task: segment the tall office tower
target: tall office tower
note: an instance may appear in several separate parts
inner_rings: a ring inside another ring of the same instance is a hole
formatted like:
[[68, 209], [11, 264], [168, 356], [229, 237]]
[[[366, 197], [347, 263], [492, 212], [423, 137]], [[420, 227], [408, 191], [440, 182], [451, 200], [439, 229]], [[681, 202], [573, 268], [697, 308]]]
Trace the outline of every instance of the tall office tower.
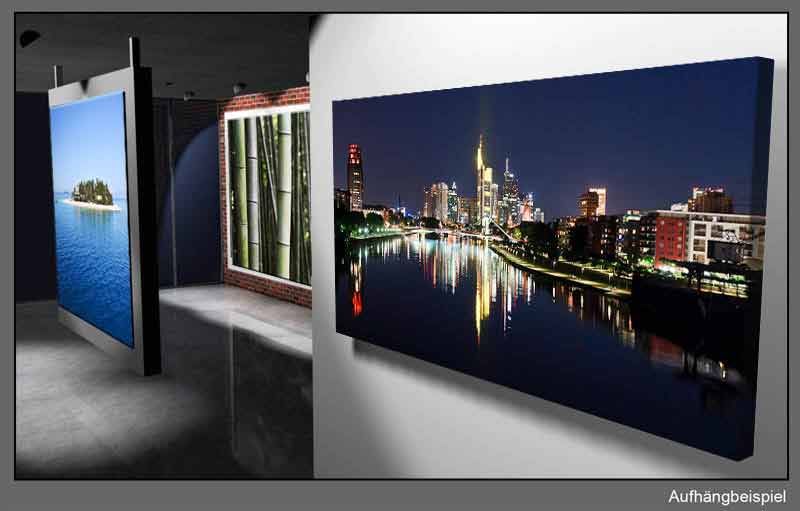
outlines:
[[518, 180], [509, 168], [509, 159], [507, 156], [506, 161], [506, 166], [504, 174], [503, 197], [502, 201], [505, 207], [505, 215], [503, 215], [508, 217], [502, 219], [512, 225], [517, 225], [520, 221], [520, 197]]
[[491, 188], [491, 195], [492, 199], [491, 210], [492, 219], [496, 222], [500, 222], [499, 213], [500, 208], [499, 205], [499, 187], [497, 183], [492, 183]]
[[431, 187], [425, 187], [424, 190], [423, 208], [421, 213], [423, 217], [433, 217], [433, 196]]
[[448, 217], [448, 213], [449, 189], [446, 183], [441, 182], [439, 183], [435, 183], [430, 187], [431, 201], [431, 208], [429, 208], [429, 215], [441, 221], [447, 221]]
[[459, 203], [456, 184], [454, 181], [448, 192], [448, 220], [455, 223], [459, 221]]
[[578, 203], [579, 215], [583, 217], [593, 217], [598, 215], [599, 200], [599, 196], [597, 192], [589, 190], [580, 195], [578, 199]]
[[489, 234], [489, 223], [493, 217], [494, 209], [492, 194], [492, 186], [493, 182], [492, 175], [492, 168], [486, 165], [485, 151], [482, 134], [479, 138], [479, 143], [476, 156], [476, 175], [477, 189], [478, 211], [478, 221], [481, 225], [485, 234]]
[[348, 148], [348, 162], [347, 166], [348, 178], [348, 189], [350, 196], [350, 211], [361, 211], [364, 203], [364, 180], [362, 158], [361, 150], [359, 144], [350, 144]]
[[588, 191], [596, 193], [598, 197], [598, 201], [596, 215], [598, 216], [602, 216], [607, 214], [606, 210], [607, 198], [607, 189], [604, 187], [593, 187], [588, 189]]
[[716, 188], [706, 187], [708, 188], [693, 187], [692, 192], [692, 196], [688, 201], [688, 211], [693, 212], [720, 213], [733, 213], [733, 207], [732, 198], [725, 193], [724, 188]]
[[530, 222], [534, 221], [534, 200], [533, 193], [528, 193], [525, 197], [520, 207], [520, 222]]
[[544, 223], [545, 221], [544, 211], [541, 209], [537, 207], [538, 208], [535, 208], [532, 216], [533, 220], [533, 222]]

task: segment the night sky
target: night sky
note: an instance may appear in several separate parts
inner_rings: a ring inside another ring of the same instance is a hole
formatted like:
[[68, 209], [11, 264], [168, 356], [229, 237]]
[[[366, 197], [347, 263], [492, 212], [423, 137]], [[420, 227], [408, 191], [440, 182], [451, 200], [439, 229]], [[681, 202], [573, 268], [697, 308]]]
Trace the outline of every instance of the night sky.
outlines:
[[475, 196], [475, 153], [480, 132], [484, 135], [490, 165], [502, 194], [502, 175], [507, 155], [510, 159], [510, 167], [519, 179], [521, 193], [534, 192], [535, 206], [543, 208], [548, 222], [556, 217], [577, 214], [576, 198], [589, 186], [605, 186], [608, 190], [607, 214], [623, 213], [627, 209], [668, 209], [673, 202], [686, 202], [693, 186], [722, 186], [733, 198], [735, 213], [765, 213], [766, 176], [754, 179], [754, 150], [758, 60], [754, 58], [561, 78], [333, 102], [335, 187], [346, 188], [347, 144], [360, 143], [363, 154], [366, 204], [397, 205], [398, 195], [413, 214], [422, 208], [423, 188], [434, 182], [457, 182], [459, 195]]

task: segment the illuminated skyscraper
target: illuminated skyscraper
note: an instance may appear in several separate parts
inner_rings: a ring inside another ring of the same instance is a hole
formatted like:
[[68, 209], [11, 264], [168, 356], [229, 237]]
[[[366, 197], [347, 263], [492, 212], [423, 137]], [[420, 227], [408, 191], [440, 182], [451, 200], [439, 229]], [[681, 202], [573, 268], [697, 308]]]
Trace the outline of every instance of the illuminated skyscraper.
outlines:
[[459, 203], [456, 184], [454, 181], [448, 192], [448, 220], [455, 223], [459, 221]]
[[509, 223], [509, 225], [517, 225], [520, 221], [520, 197], [518, 181], [514, 174], [509, 170], [509, 158], [506, 158], [506, 163], [504, 175], [503, 190], [503, 196], [502, 200], [505, 211], [504, 216], [501, 220]]
[[482, 134], [479, 139], [479, 143], [476, 156], [476, 175], [477, 189], [478, 211], [478, 220], [482, 227], [485, 234], [489, 234], [489, 224], [495, 213], [496, 205], [494, 204], [492, 190], [493, 181], [492, 174], [492, 168], [487, 166]]
[[587, 191], [596, 193], [598, 198], [597, 202], [597, 206], [596, 215], [601, 216], [606, 215], [607, 193], [607, 189], [604, 187], [592, 187]]
[[350, 197], [350, 211], [362, 211], [364, 200], [364, 180], [362, 158], [361, 150], [358, 144], [350, 144], [348, 148], [348, 163], [347, 167], [348, 177], [348, 189]]

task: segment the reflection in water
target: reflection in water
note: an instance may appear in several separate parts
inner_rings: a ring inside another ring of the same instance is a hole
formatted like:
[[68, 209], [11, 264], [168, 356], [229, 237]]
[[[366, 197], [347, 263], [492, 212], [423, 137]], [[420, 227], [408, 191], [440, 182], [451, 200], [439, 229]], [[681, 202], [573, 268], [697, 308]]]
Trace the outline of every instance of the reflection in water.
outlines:
[[[337, 331], [495, 382], [579, 408], [689, 443], [712, 450], [733, 458], [748, 454], [747, 432], [733, 431], [721, 434], [718, 428], [725, 427], [709, 417], [742, 422], [746, 430], [754, 415], [751, 385], [737, 370], [722, 362], [688, 350], [694, 339], [677, 339], [658, 334], [638, 324], [627, 301], [583, 287], [516, 268], [492, 251], [485, 240], [452, 236], [428, 241], [418, 234], [352, 244], [348, 254], [339, 254], [349, 271], [337, 278]], [[681, 425], [679, 434], [673, 434], [676, 409], [690, 417], [697, 429]], [[605, 401], [623, 398], [625, 392], [631, 401], [629, 410]], [[642, 399], [638, 410], [634, 398]]]
[[[438, 242], [424, 239], [416, 235], [405, 239], [398, 237], [358, 245], [356, 255], [350, 263], [350, 288], [353, 318], [359, 316], [364, 308], [362, 290], [365, 274], [365, 262], [368, 257], [378, 256], [382, 263], [402, 259], [418, 262], [425, 278], [433, 288], [447, 294], [454, 294], [460, 285], [474, 285], [474, 312], [475, 342], [480, 345], [482, 328], [494, 313], [500, 317], [503, 333], [511, 332], [514, 313], [521, 308], [525, 311], [534, 306], [537, 295], [536, 282], [531, 272], [518, 269], [490, 250], [488, 242], [471, 238], [459, 239], [453, 236]], [[552, 281], [546, 283], [552, 303], [560, 304], [580, 321], [588, 323], [591, 327], [607, 329], [622, 345], [642, 350], [653, 363], [680, 369], [691, 367], [696, 374], [715, 379], [741, 381], [741, 376], [734, 370], [725, 368], [725, 364], [700, 357], [696, 362], [694, 356], [676, 344], [660, 336], [638, 332], [634, 327], [629, 306], [625, 301], [568, 282]], [[464, 282], [472, 273], [476, 276], [473, 282]]]

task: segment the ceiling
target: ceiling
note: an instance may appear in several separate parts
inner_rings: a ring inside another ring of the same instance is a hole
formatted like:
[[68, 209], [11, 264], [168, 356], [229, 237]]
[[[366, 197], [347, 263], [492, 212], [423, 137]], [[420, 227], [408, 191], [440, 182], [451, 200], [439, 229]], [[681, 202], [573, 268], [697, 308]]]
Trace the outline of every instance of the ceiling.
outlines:
[[[115, 14], [73, 13], [17, 13], [15, 19], [16, 91], [44, 92], [53, 86], [53, 65], [63, 65], [63, 79], [68, 83], [128, 66], [128, 36], [135, 35], [140, 39], [141, 65], [152, 68], [154, 97], [183, 97], [185, 91], [193, 91], [196, 99], [217, 99], [233, 96], [233, 83], [242, 82], [246, 84], [243, 93], [275, 90], [307, 84], [309, 15], [266, 13], [235, 13], [148, 14], [126, 13]], [[24, 49], [18, 42], [23, 31], [31, 29], [40, 33], [41, 37]]]

